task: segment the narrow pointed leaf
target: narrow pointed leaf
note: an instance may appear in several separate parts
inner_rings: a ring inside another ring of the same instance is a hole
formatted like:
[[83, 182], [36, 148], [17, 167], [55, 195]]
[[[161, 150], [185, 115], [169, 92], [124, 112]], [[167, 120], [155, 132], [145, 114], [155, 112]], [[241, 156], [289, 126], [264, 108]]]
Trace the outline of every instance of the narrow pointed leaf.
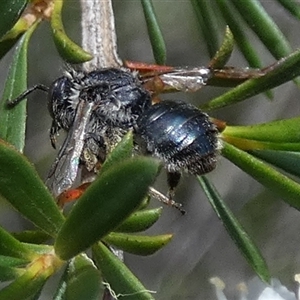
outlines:
[[24, 230], [26, 231], [18, 232], [19, 233], [13, 232], [12, 234], [15, 238], [21, 242], [26, 243], [42, 244], [43, 243], [51, 238], [48, 234], [43, 231], [39, 230]]
[[164, 65], [166, 61], [166, 48], [164, 40], [157, 20], [152, 2], [151, 0], [141, 0], [147, 26], [149, 36], [152, 47], [153, 54], [156, 62], [158, 64]]
[[227, 136], [250, 139], [253, 140], [280, 143], [300, 143], [300, 134], [299, 136], [300, 128], [300, 117], [295, 118], [278, 120], [266, 123], [258, 124], [250, 126], [226, 126], [225, 130], [221, 133], [224, 135]]
[[27, 266], [25, 273], [0, 291], [0, 299], [12, 299], [16, 300], [33, 299], [38, 299], [37, 296], [41, 293], [41, 289], [48, 278], [61, 267], [63, 263], [58, 257], [53, 254], [53, 247], [51, 247], [51, 251], [46, 254], [38, 256], [29, 264]]
[[39, 293], [42, 287], [46, 281], [48, 276], [42, 273], [34, 272], [30, 270], [25, 272], [25, 273], [10, 284], [1, 290], [0, 291], [0, 299], [3, 300], [7, 299], [22, 300], [32, 297]]
[[151, 255], [159, 250], [171, 241], [172, 235], [170, 234], [161, 235], [153, 236], [148, 236], [134, 235], [123, 233], [116, 233], [114, 232], [107, 235], [104, 239], [105, 242], [112, 245], [119, 249], [123, 250], [123, 251], [138, 255]]
[[268, 14], [258, 0], [253, 0], [242, 1], [238, 0], [231, 0], [243, 18], [251, 28], [257, 35], [265, 45], [275, 58], [279, 59], [290, 54], [292, 50], [286, 38], [277, 25]]
[[238, 148], [245, 151], [254, 150], [275, 150], [290, 151], [294, 151], [299, 152], [300, 150], [300, 143], [295, 142], [297, 143], [291, 142], [292, 143], [284, 142], [269, 142], [254, 140], [247, 139], [243, 138], [235, 137], [228, 135], [222, 135], [222, 139], [232, 145], [233, 145]]
[[298, 2], [294, 0], [277, 0], [277, 2], [278, 2], [293, 15], [297, 18], [300, 19], [300, 6], [299, 2]]
[[[0, 255], [0, 266], [3, 267], [9, 267], [24, 266], [28, 263], [29, 263], [30, 260], [26, 259], [19, 258], [7, 256]], [[2, 238], [1, 241], [2, 243]]]
[[51, 25], [54, 41], [57, 49], [59, 53], [65, 61], [73, 64], [82, 63], [90, 60], [94, 57], [92, 55], [84, 50], [79, 46], [72, 41], [65, 33], [61, 17], [61, 13], [63, 4], [63, 0], [56, 0], [54, 3], [54, 9], [51, 18]]
[[53, 252], [53, 246], [51, 246], [43, 244], [37, 244], [23, 243], [21, 244], [27, 247], [30, 251], [34, 252], [35, 256], [39, 255], [50, 254], [48, 253]]
[[7, 108], [7, 99], [13, 99], [26, 90], [27, 84], [27, 53], [28, 43], [35, 26], [34, 26], [24, 34], [20, 40], [16, 49], [12, 63], [9, 70], [2, 97], [0, 103], [0, 138], [5, 140], [14, 145], [19, 151], [23, 151], [25, 139], [26, 105], [26, 101], [24, 101], [12, 109]]
[[152, 209], [146, 210], [141, 210], [136, 212], [131, 215], [118, 227], [113, 231], [120, 232], [137, 232], [144, 231], [149, 228], [158, 220], [162, 213], [162, 209], [161, 207], [159, 208]]
[[219, 46], [219, 33], [220, 31], [218, 25], [218, 21], [212, 3], [208, 1], [191, 0], [196, 16], [198, 22], [208, 50], [210, 57], [212, 58], [218, 50]]
[[64, 221], [64, 217], [59, 210], [54, 200], [31, 164], [22, 154], [17, 151], [10, 145], [2, 141], [0, 145], [0, 194], [16, 209], [25, 217], [41, 229], [52, 236], [56, 234]]
[[13, 39], [10, 39], [2, 41], [0, 41], [0, 61], [6, 54], [7, 53], [8, 53], [10, 49], [14, 48], [13, 47], [18, 41], [20, 37], [20, 36], [17, 37]]
[[71, 258], [89, 247], [115, 228], [137, 208], [147, 193], [149, 185], [154, 182], [158, 169], [158, 162], [150, 158], [141, 157], [127, 160], [111, 168], [100, 176], [97, 179], [86, 191], [73, 208], [59, 233], [55, 243], [55, 250], [58, 256], [66, 260]]
[[12, 28], [17, 21], [21, 15], [26, 6], [27, 2], [27, 0], [14, 0], [12, 1], [0, 1], [0, 11], [2, 12], [1, 17], [0, 35], [0, 39]]
[[104, 245], [101, 243], [97, 243], [99, 244], [93, 246], [93, 257], [99, 269], [101, 269], [105, 282], [109, 284], [109, 289], [113, 292], [115, 296], [124, 296], [128, 300], [154, 300], [154, 297], [150, 293], [141, 283], [121, 261]]
[[209, 67], [214, 68], [221, 68], [225, 66], [231, 55], [234, 47], [234, 37], [229, 27], [227, 25], [224, 38], [221, 46], [215, 54], [211, 61], [210, 62]]
[[251, 151], [251, 154], [258, 158], [259, 158], [289, 173], [298, 177], [300, 177], [300, 170], [299, 166], [300, 158], [300, 153], [296, 152], [284, 151], [264, 150], [261, 150], [259, 151]]
[[34, 257], [34, 253], [23, 244], [13, 237], [11, 234], [1, 227], [0, 228], [0, 255], [4, 256], [8, 256], [22, 259], [29, 260]]
[[15, 279], [19, 277], [25, 273], [25, 269], [13, 267], [9, 267], [5, 266], [5, 267], [0, 266], [0, 282], [10, 281]]
[[198, 176], [198, 180], [216, 213], [223, 223], [226, 229], [235, 243], [250, 265], [257, 274], [264, 282], [269, 283], [270, 281], [270, 274], [267, 266], [265, 261], [260, 252], [250, 237], [240, 223], [227, 206], [216, 190], [214, 186], [207, 180], [205, 176], [202, 177]]
[[282, 197], [285, 202], [297, 209], [300, 210], [300, 185], [286, 176], [282, 174], [253, 156], [229, 144], [224, 142], [224, 146], [222, 150], [222, 155], [232, 162], [259, 182], [267, 188], [272, 192]]
[[71, 260], [68, 266], [66, 283], [66, 287], [65, 294], [63, 299], [68, 300], [81, 300], [83, 299], [96, 300], [100, 299], [101, 285], [101, 279], [100, 272], [96, 268], [92, 261], [87, 257], [83, 255], [80, 255]]
[[132, 157], [133, 145], [133, 137], [132, 132], [128, 132], [122, 139], [121, 141], [115, 148], [108, 156], [105, 160], [104, 164], [101, 166], [100, 173], [103, 173], [115, 164], [119, 163], [131, 157]]
[[275, 64], [263, 70], [266, 71], [266, 75], [259, 78], [250, 79], [233, 89], [218, 97], [214, 99], [202, 106], [203, 109], [208, 110], [219, 108], [233, 104], [239, 102], [256, 95], [267, 90], [271, 89], [291, 80], [300, 75], [300, 50], [297, 50], [290, 55], [282, 59]]
[[226, 22], [230, 29], [239, 48], [247, 61], [251, 67], [256, 68], [261, 68], [261, 62], [258, 55], [255, 50], [248, 38], [245, 34], [245, 30], [241, 27], [242, 21], [240, 17], [239, 17], [230, 5], [229, 1], [225, 0], [217, 0], [216, 2]]
[[138, 208], [138, 210], [142, 210], [147, 208], [149, 205], [151, 198], [151, 196], [147, 195], [142, 201]]

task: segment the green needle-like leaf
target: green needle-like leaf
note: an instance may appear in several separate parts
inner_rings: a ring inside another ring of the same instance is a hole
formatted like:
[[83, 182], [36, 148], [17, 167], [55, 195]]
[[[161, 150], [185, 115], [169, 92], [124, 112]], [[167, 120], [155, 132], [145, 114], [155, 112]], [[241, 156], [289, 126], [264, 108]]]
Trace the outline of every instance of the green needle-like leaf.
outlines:
[[290, 54], [292, 50], [287, 40], [275, 22], [271, 18], [260, 3], [259, 1], [255, 0], [239, 1], [241, 0], [231, 0], [241, 15], [251, 28], [258, 36], [275, 58], [279, 59]]
[[18, 258], [7, 256], [0, 255], [0, 266], [3, 267], [10, 267], [25, 266], [29, 261], [28, 259], [24, 259]]
[[15, 279], [19, 277], [25, 273], [25, 269], [13, 267], [4, 267], [0, 266], [0, 280], [1, 282], [10, 281]]
[[225, 66], [231, 55], [234, 47], [234, 37], [231, 31], [227, 25], [224, 38], [221, 46], [214, 55], [214, 56], [210, 62], [209, 67], [214, 68], [221, 68]]
[[[67, 268], [67, 273], [65, 283], [66, 287], [64, 296], [59, 299], [72, 300], [80, 300], [85, 299], [92, 300], [96, 300], [100, 299], [101, 285], [101, 278], [99, 270], [96, 269], [93, 262], [85, 255], [80, 255], [71, 260]], [[57, 300], [60, 298], [56, 298]]]
[[99, 244], [93, 246], [93, 257], [97, 265], [101, 271], [103, 275], [105, 282], [109, 284], [108, 287], [116, 298], [123, 296], [125, 300], [125, 295], [127, 300], [154, 300], [154, 297], [150, 293], [130, 271], [106, 246], [101, 243], [97, 243]]
[[36, 171], [28, 160], [20, 153], [11, 146], [3, 141], [0, 141], [0, 193], [8, 202], [24, 216], [41, 229], [52, 236], [56, 234], [64, 221], [64, 217], [59, 210], [51, 195], [39, 177]]
[[149, 36], [152, 47], [153, 54], [156, 62], [158, 64], [164, 65], [166, 61], [166, 48], [164, 40], [157, 20], [152, 2], [151, 0], [141, 0], [147, 26]]
[[216, 3], [217, 3], [222, 14], [233, 35], [238, 47], [251, 67], [256, 68], [261, 68], [261, 62], [258, 55], [255, 50], [245, 33], [244, 30], [241, 26], [241, 19], [233, 10], [228, 0], [217, 0]]
[[24, 230], [24, 231], [16, 233], [17, 232], [13, 232], [12, 234], [15, 238], [21, 242], [26, 243], [42, 244], [43, 243], [51, 238], [48, 234], [43, 231], [39, 230]]
[[7, 108], [7, 99], [13, 99], [26, 90], [27, 86], [27, 53], [28, 43], [35, 26], [33, 26], [30, 30], [26, 32], [20, 40], [17, 48], [10, 68], [8, 74], [0, 104], [0, 138], [5, 140], [14, 145], [18, 150], [22, 152], [24, 147], [25, 137], [26, 113], [26, 101], [24, 101], [12, 109]]
[[159, 208], [152, 209], [146, 210], [141, 210], [136, 212], [131, 215], [118, 227], [113, 231], [120, 232], [137, 232], [144, 231], [149, 228], [158, 220], [162, 213], [162, 209], [161, 207]]
[[23, 300], [27, 298], [31, 297], [39, 293], [42, 287], [45, 283], [47, 279], [48, 276], [46, 276], [42, 273], [35, 273], [30, 271], [26, 271], [23, 275], [19, 277], [9, 285], [4, 288], [0, 291], [0, 300], [14, 299], [15, 300]]
[[293, 15], [299, 19], [300, 19], [300, 6], [299, 2], [298, 2], [294, 0], [277, 0], [277, 2], [278, 2]]
[[54, 9], [51, 18], [51, 25], [54, 41], [57, 49], [62, 58], [66, 61], [73, 64], [82, 63], [90, 60], [94, 57], [91, 54], [85, 51], [79, 46], [72, 41], [65, 33], [61, 17], [61, 13], [63, 4], [63, 0], [55, 0], [54, 3]]
[[11, 1], [0, 1], [0, 6], [1, 16], [0, 35], [0, 39], [12, 28], [17, 21], [21, 15], [26, 6], [27, 2], [27, 0], [15, 0]]
[[300, 153], [296, 152], [285, 151], [263, 150], [259, 150], [254, 151], [251, 151], [250, 153], [259, 158], [289, 173], [298, 177], [300, 177], [300, 170], [299, 166], [300, 158]]
[[[7, 256], [21, 259], [30, 261], [29, 260], [35, 257], [35, 254], [27, 247], [16, 239], [9, 233], [4, 229], [0, 226], [0, 255], [5, 256]], [[1, 259], [0, 262], [2, 261]]]
[[219, 34], [220, 30], [219, 30], [217, 18], [213, 7], [212, 2], [199, 0], [191, 0], [196, 16], [198, 22], [200, 26], [201, 31], [207, 46], [208, 52], [211, 58], [213, 57], [218, 50], [219, 46]]
[[282, 197], [285, 202], [297, 209], [300, 210], [300, 185], [286, 176], [280, 173], [253, 156], [229, 144], [224, 142], [224, 147], [221, 154], [255, 179], [273, 192]]
[[224, 141], [228, 142], [229, 144], [233, 145], [238, 148], [245, 151], [256, 150], [275, 150], [290, 151], [294, 151], [299, 152], [300, 150], [300, 143], [283, 143], [269, 142], [253, 140], [248, 140], [250, 139], [232, 137], [232, 136], [223, 135], [222, 137]]
[[108, 156], [105, 160], [104, 164], [101, 166], [100, 173], [102, 173], [109, 169], [114, 165], [123, 161], [128, 158], [132, 157], [133, 145], [133, 137], [132, 132], [128, 132], [117, 145], [115, 148]]
[[205, 110], [210, 110], [230, 105], [244, 100], [265, 91], [278, 86], [282, 84], [291, 80], [300, 75], [300, 50], [297, 50], [287, 57], [283, 58], [275, 64], [268, 68], [265, 68], [266, 73], [263, 77], [248, 80], [242, 84], [205, 104], [201, 107]]
[[168, 234], [155, 236], [148, 236], [134, 235], [123, 233], [116, 233], [114, 232], [107, 235], [104, 239], [105, 242], [114, 246], [117, 248], [130, 253], [140, 255], [151, 255], [159, 250], [171, 241], [172, 235]]
[[264, 282], [269, 283], [271, 277], [270, 276], [268, 268], [264, 259], [256, 246], [250, 237], [234, 215], [227, 206], [216, 190], [214, 186], [209, 182], [205, 176], [202, 177], [198, 176], [198, 180], [216, 213], [223, 223], [225, 227], [229, 234], [249, 263], [250, 265], [257, 274]]
[[10, 39], [2, 41], [0, 41], [0, 59], [2, 59], [10, 49], [12, 49], [15, 44], [16, 44], [20, 37], [20, 36], [17, 37], [13, 39]]
[[231, 137], [242, 138], [259, 141], [263, 141], [279, 143], [300, 143], [300, 134], [299, 136], [300, 128], [300, 117], [290, 119], [278, 120], [272, 122], [257, 124], [250, 126], [227, 126], [222, 133], [222, 135]]
[[139, 158], [129, 159], [111, 168], [100, 176], [97, 179], [86, 191], [73, 208], [59, 234], [55, 243], [55, 250], [58, 256], [65, 260], [69, 259], [82, 252], [115, 228], [138, 207], [147, 193], [149, 187], [155, 179], [158, 171], [158, 162], [150, 158], [141, 157]]

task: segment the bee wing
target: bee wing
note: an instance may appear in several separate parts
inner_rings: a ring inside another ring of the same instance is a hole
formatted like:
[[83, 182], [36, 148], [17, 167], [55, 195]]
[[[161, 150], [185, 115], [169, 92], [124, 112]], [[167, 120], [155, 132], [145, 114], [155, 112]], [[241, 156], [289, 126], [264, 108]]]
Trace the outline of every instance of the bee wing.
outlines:
[[211, 69], [203, 67], [197, 68], [187, 68], [175, 69], [172, 71], [159, 75], [159, 77], [163, 83], [177, 90], [188, 92], [194, 92], [202, 88], [213, 75]]
[[87, 128], [94, 105], [94, 103], [88, 103], [84, 100], [80, 100], [77, 108], [75, 117], [74, 122], [72, 126], [68, 132], [67, 136], [51, 168], [46, 181], [46, 185], [54, 196], [56, 197], [66, 190], [71, 188], [77, 176], [78, 171], [79, 167], [80, 157], [84, 146], [84, 142]]

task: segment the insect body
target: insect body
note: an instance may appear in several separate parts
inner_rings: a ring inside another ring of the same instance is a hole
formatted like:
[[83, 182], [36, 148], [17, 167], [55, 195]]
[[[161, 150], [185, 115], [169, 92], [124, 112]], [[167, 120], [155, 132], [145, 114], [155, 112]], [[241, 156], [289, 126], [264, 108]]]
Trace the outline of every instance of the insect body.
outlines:
[[102, 143], [107, 131], [108, 127], [112, 127], [127, 131], [132, 127], [136, 120], [151, 103], [150, 96], [148, 92], [143, 88], [137, 77], [131, 72], [119, 69], [109, 68], [111, 69], [101, 69], [87, 73], [71, 70], [64, 76], [58, 79], [53, 83], [49, 93], [48, 107], [53, 120], [50, 132], [50, 137], [53, 145], [55, 146], [55, 136], [61, 128], [68, 131], [73, 124], [78, 104], [81, 99], [87, 103], [93, 102], [95, 106], [90, 118], [90, 122], [88, 131], [97, 142]]
[[196, 175], [204, 174], [213, 170], [216, 165], [216, 151], [219, 147], [218, 132], [215, 125], [209, 119], [208, 115], [191, 105], [184, 102], [164, 101], [154, 105], [150, 108], [138, 119], [136, 133], [137, 137], [141, 139], [144, 144], [144, 149], [164, 162], [166, 169], [170, 172], [179, 172], [184, 169], [189, 173]]
[[148, 153], [161, 160], [164, 164], [167, 170], [169, 178], [170, 193], [169, 196], [172, 196], [172, 191], [178, 183], [182, 170], [194, 175], [202, 175], [211, 171], [216, 167], [218, 151], [220, 148], [220, 143], [218, 137], [218, 131], [215, 125], [209, 119], [208, 115], [191, 105], [184, 102], [164, 101], [150, 107], [137, 121], [136, 132], [136, 137], [141, 149], [144, 153]]
[[[210, 171], [215, 168], [219, 146], [217, 129], [209, 120], [208, 116], [193, 106], [182, 102], [166, 101], [152, 105], [150, 92], [142, 85], [150, 79], [144, 79], [136, 73], [126, 69], [107, 68], [88, 72], [69, 70], [54, 82], [48, 91], [48, 107], [53, 120], [50, 132], [51, 145], [56, 146], [56, 136], [61, 129], [67, 131], [67, 137], [50, 171], [47, 181], [47, 185], [55, 196], [72, 187], [78, 172], [79, 164], [83, 164], [88, 171], [95, 170], [98, 163], [102, 163], [107, 155], [129, 130], [133, 130], [137, 152], [152, 155], [160, 159], [164, 164], [168, 172], [170, 189], [169, 197], [173, 196], [173, 191], [179, 182], [181, 171], [185, 170], [192, 174], [201, 175]], [[175, 88], [194, 89], [198, 81], [198, 88], [204, 85], [210, 77], [210, 70], [205, 68], [203, 72], [186, 69], [170, 71], [160, 74], [160, 80], [166, 80], [166, 84]], [[15, 104], [35, 89], [47, 90], [45, 86], [37, 86], [22, 94], [10, 103]]]
[[[150, 93], [143, 88], [135, 73], [120, 69], [109, 68], [96, 70], [88, 73], [71, 70], [64, 76], [56, 80], [51, 87], [49, 93], [48, 107], [53, 120], [50, 132], [50, 139], [55, 148], [56, 136], [61, 128], [68, 132], [67, 138], [53, 166], [46, 184], [51, 187], [52, 192], [57, 196], [67, 188], [67, 185], [61, 185], [62, 182], [69, 183], [73, 182], [80, 163], [84, 164], [88, 171], [92, 171], [97, 165], [105, 160], [106, 156], [121, 139], [125, 133], [131, 129], [140, 115], [151, 105]], [[82, 120], [89, 119], [84, 129], [84, 135], [79, 135], [82, 124], [74, 124], [79, 113]], [[76, 165], [77, 169], [73, 167], [73, 172], [66, 177], [72, 177], [73, 180], [59, 179], [63, 173], [70, 173], [63, 169]], [[94, 104], [91, 111], [80, 107]], [[70, 163], [70, 158], [77, 155], [77, 162]], [[60, 168], [62, 160], [69, 162], [64, 168]], [[90, 112], [85, 117], [83, 111]], [[68, 188], [72, 187], [71, 183]], [[83, 102], [81, 106], [78, 105]]]

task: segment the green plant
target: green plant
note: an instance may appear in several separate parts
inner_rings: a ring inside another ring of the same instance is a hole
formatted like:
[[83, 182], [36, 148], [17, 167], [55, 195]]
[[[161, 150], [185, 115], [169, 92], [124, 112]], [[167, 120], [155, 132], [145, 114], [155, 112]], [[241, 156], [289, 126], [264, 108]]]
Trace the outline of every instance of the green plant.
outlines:
[[[13, 207], [34, 224], [35, 229], [12, 235], [2, 227], [0, 234], [0, 264], [2, 281], [13, 280], [11, 284], [0, 291], [0, 299], [36, 299], [48, 278], [66, 265], [55, 299], [97, 299], [101, 291], [101, 279], [108, 283], [106, 287], [116, 294], [126, 294], [129, 299], [151, 299], [155, 298], [104, 245], [109, 244], [128, 252], [144, 255], [152, 254], [170, 241], [171, 235], [167, 234], [156, 236], [139, 236], [127, 233], [146, 230], [159, 219], [162, 209], [147, 209], [141, 204], [147, 193], [148, 186], [154, 182], [158, 171], [158, 163], [150, 158], [130, 158], [132, 138], [129, 134], [111, 154], [108, 167], [84, 194], [67, 216], [60, 211], [31, 164], [20, 152], [24, 150], [26, 109], [25, 102], [10, 110], [6, 107], [6, 100], [17, 96], [26, 89], [27, 73], [27, 50], [32, 33], [44, 19], [49, 18], [56, 47], [63, 59], [71, 63], [82, 63], [92, 58], [90, 54], [78, 46], [68, 38], [61, 22], [62, 1], [54, 1], [54, 11], [45, 9], [53, 1], [24, 1], [3, 2], [1, 11], [6, 12], [2, 22], [0, 46], [1, 58], [18, 41], [0, 105], [0, 135], [3, 140], [0, 144], [0, 193]], [[299, 75], [300, 51], [292, 52], [288, 42], [277, 26], [265, 12], [257, 1], [252, 0], [241, 6], [241, 1], [217, 1], [191, 1], [207, 45], [211, 60], [210, 66], [221, 69], [230, 57], [235, 41], [251, 67], [262, 67], [255, 49], [245, 36], [243, 18], [278, 62], [264, 71], [263, 75], [240, 83], [227, 82], [219, 79], [208, 83], [212, 85], [235, 85], [237, 86], [198, 106], [208, 111], [235, 104], [263, 92], [268, 97], [272, 96], [270, 89], [294, 79]], [[299, 141], [299, 117], [248, 126], [226, 126], [220, 136], [224, 141], [222, 155], [269, 189], [292, 207], [299, 209], [300, 186], [294, 178], [299, 177], [298, 163]], [[269, 282], [271, 275], [263, 256], [236, 217], [227, 206], [211, 182], [205, 177], [199, 177], [198, 180], [214, 209], [239, 249], [258, 276], [265, 282]], [[167, 56], [165, 44], [150, 1], [142, 1], [154, 56], [157, 63], [164, 64]], [[297, 17], [299, 6], [294, 2], [278, 1]], [[28, 13], [35, 17], [32, 23], [27, 23], [22, 12], [27, 4], [30, 8]], [[82, 252], [92, 247], [93, 261]], [[219, 38], [225, 33], [225, 22], [229, 25], [222, 43]], [[166, 283], [166, 290], [170, 292], [171, 281]], [[44, 14], [38, 13], [39, 4]], [[128, 157], [121, 163], [119, 157]], [[180, 38], [176, 36], [176, 43], [180, 43]]]

